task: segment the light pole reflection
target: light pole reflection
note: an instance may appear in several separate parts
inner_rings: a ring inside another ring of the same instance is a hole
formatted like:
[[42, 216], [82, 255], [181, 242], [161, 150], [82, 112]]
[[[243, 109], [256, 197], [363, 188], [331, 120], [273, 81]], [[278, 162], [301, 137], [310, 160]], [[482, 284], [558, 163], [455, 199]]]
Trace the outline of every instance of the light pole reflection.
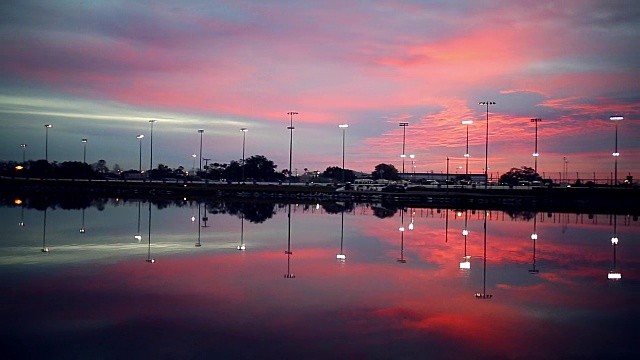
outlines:
[[621, 273], [617, 270], [616, 261], [616, 249], [618, 244], [617, 229], [617, 216], [612, 214], [613, 220], [613, 235], [611, 239], [611, 243], [613, 248], [613, 269], [609, 271], [608, 276], [608, 280], [621, 280]]
[[400, 256], [397, 260], [398, 263], [406, 263], [407, 261], [404, 257], [404, 234], [405, 230], [404, 223], [404, 209], [400, 209], [401, 213], [401, 225], [398, 230], [400, 231], [401, 237], [401, 241]]
[[531, 239], [533, 242], [533, 254], [532, 265], [532, 269], [529, 269], [529, 273], [533, 274], [537, 274], [540, 272], [539, 271], [536, 267], [536, 242], [538, 238], [537, 231], [537, 214], [534, 214], [534, 216], [533, 231], [531, 235]]
[[149, 206], [148, 211], [149, 209], [148, 222], [148, 255], [146, 261], [148, 263], [155, 263], [156, 259], [151, 258], [151, 221], [152, 205], [150, 200], [149, 202]]
[[486, 266], [487, 258], [486, 254], [487, 242], [487, 210], [484, 210], [484, 219], [483, 230], [484, 234], [483, 247], [483, 288], [482, 293], [475, 293], [475, 297], [479, 299], [491, 299], [492, 295], [486, 293]]
[[288, 206], [288, 230], [287, 251], [286, 249], [285, 253], [287, 256], [287, 272], [288, 273], [284, 274], [284, 278], [295, 278], [295, 275], [291, 273], [290, 262], [290, 258], [292, 254], [291, 247], [291, 203], [289, 203]]
[[85, 229], [85, 208], [83, 207], [81, 211], [82, 213], [81, 228], [80, 226], [79, 233], [84, 234], [86, 230]]
[[240, 243], [237, 247], [237, 250], [242, 251], [246, 250], [246, 247], [244, 243], [244, 212], [242, 212], [241, 215], [241, 232]]
[[23, 202], [20, 202], [21, 208], [21, 216], [19, 224], [18, 222], [19, 227], [23, 227], [25, 226], [24, 217], [24, 206], [25, 206]]
[[340, 252], [336, 255], [336, 259], [339, 260], [344, 263], [346, 260], [346, 256], [343, 251], [344, 237], [344, 208], [341, 213], [341, 224], [340, 245]]
[[471, 257], [467, 254], [467, 238], [469, 234], [468, 225], [468, 209], [463, 212], [465, 213], [464, 228], [462, 231], [462, 235], [464, 236], [464, 255], [462, 261], [463, 262], [460, 262], [459, 268], [463, 270], [469, 270], [470, 268], [470, 261], [469, 261]]
[[137, 235], [134, 236], [134, 240], [135, 239], [140, 243], [142, 238], [141, 235], [140, 229], [141, 219], [141, 200], [138, 200], [138, 207], [137, 226]]
[[42, 243], [42, 247], [41, 251], [44, 253], [48, 253], [50, 248], [46, 247], [46, 236], [47, 216], [47, 209], [46, 207], [44, 211], [43, 224], [43, 230]]
[[201, 205], [202, 204], [198, 203], [198, 236], [197, 241], [195, 244], [196, 247], [201, 247]]

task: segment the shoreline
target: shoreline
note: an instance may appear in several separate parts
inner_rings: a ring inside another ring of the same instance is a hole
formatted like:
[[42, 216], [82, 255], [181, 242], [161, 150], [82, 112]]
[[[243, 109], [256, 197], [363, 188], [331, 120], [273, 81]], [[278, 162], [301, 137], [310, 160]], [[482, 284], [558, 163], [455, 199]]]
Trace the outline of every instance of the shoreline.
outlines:
[[0, 191], [18, 196], [37, 194], [79, 194], [95, 196], [137, 198], [159, 197], [168, 198], [178, 197], [217, 198], [222, 200], [288, 202], [342, 202], [379, 203], [397, 207], [428, 207], [482, 209], [527, 210], [546, 212], [598, 213], [636, 215], [640, 215], [640, 189], [630, 187], [608, 188], [603, 187], [539, 188], [482, 188], [436, 187], [430, 188], [418, 186], [409, 188], [402, 192], [390, 192], [351, 190], [338, 191], [330, 184], [273, 184], [201, 183], [177, 181], [150, 181], [43, 179], [0, 178]]

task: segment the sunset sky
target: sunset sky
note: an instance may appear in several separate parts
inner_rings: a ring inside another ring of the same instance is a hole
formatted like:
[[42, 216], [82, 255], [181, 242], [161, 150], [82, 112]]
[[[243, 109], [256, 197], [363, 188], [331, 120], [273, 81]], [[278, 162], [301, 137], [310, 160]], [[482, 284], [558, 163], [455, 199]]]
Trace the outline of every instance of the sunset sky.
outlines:
[[538, 172], [557, 177], [566, 157], [569, 172], [608, 177], [613, 170], [615, 125], [608, 117], [620, 113], [626, 119], [618, 124], [619, 177], [640, 169], [640, 23], [640, 6], [637, 1], [438, 1], [196, 1], [25, 1], [0, 2], [0, 160], [22, 160], [21, 143], [27, 143], [26, 159], [44, 159], [45, 125], [50, 123], [48, 149], [49, 161], [82, 161], [82, 138], [87, 138], [87, 163], [105, 159], [110, 167], [117, 163], [124, 169], [137, 168], [139, 151], [138, 134], [143, 134], [143, 168], [149, 168], [149, 120], [155, 118], [153, 163], [191, 168], [200, 143], [199, 129], [203, 129], [203, 156], [214, 162], [228, 162], [242, 157], [242, 134], [238, 130], [246, 126], [246, 156], [261, 154], [274, 161], [281, 170], [289, 167], [289, 112], [294, 110], [293, 168], [318, 170], [341, 165], [342, 132], [337, 125], [346, 123], [346, 168], [370, 173], [377, 163], [390, 163], [401, 169], [403, 133], [397, 123], [406, 121], [406, 154], [415, 154], [417, 172], [444, 172], [448, 156], [452, 173], [464, 164], [466, 133], [461, 121], [469, 119], [470, 173], [480, 173], [484, 170], [486, 110], [478, 101], [496, 101], [489, 109], [489, 167], [492, 174], [525, 165], [533, 167], [535, 130], [530, 118], [541, 118], [538, 129]]

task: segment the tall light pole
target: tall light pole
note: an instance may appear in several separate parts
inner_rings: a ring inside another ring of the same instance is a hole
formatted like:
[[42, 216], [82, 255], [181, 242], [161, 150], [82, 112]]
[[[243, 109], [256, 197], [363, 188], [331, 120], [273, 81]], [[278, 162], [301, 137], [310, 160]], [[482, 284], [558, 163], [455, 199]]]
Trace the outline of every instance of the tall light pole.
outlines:
[[136, 136], [136, 137], [139, 141], [139, 171], [141, 174], [142, 170], [141, 172], [142, 153], [142, 140], [144, 137], [143, 133], [139, 135]]
[[22, 147], [22, 162], [25, 163], [26, 157], [26, 150], [27, 144], [23, 144], [25, 143], [21, 144], [20, 145], [21, 149]]
[[53, 126], [50, 124], [46, 124], [45, 126], [44, 124], [45, 130], [45, 159], [48, 163], [48, 130]]
[[489, 179], [488, 174], [488, 152], [489, 130], [489, 105], [495, 105], [496, 103], [492, 101], [482, 101], [477, 104], [482, 105], [486, 105], [486, 134], [485, 155], [485, 170], [484, 168], [486, 180], [485, 181], [485, 189], [487, 188]]
[[295, 112], [291, 111], [293, 112], [289, 112], [286, 114], [290, 115], [290, 126], [286, 128], [290, 130], [290, 139], [289, 160], [289, 185], [291, 185], [292, 180], [291, 175], [292, 177], [292, 141], [293, 131], [295, 128], [293, 125], [293, 116], [300, 114], [297, 112]]
[[248, 128], [241, 128], [240, 131], [242, 132], [243, 136], [242, 155], [242, 181], [244, 184], [245, 180], [245, 151], [246, 137], [246, 133], [248, 130]]
[[201, 172], [202, 170], [202, 156], [203, 138], [204, 129], [200, 129], [196, 131], [200, 134], [200, 159], [199, 166]]
[[342, 182], [344, 185], [345, 181], [345, 137], [346, 129], [348, 128], [348, 124], [340, 124], [338, 127], [342, 129]]
[[535, 142], [534, 153], [532, 154], [535, 160], [534, 161], [534, 171], [537, 175], [537, 163], [539, 155], [538, 150], [538, 123], [543, 120], [540, 118], [533, 118], [529, 121], [535, 123]]
[[469, 125], [473, 124], [473, 120], [462, 120], [461, 124], [466, 125], [466, 150], [464, 155], [466, 163], [465, 166], [465, 180], [469, 180], [468, 177], [468, 167], [470, 154], [469, 153]]
[[610, 120], [615, 122], [615, 146], [614, 153], [612, 154], [614, 157], [614, 186], [617, 186], [617, 161], [620, 154], [619, 155], [618, 148], [618, 122], [623, 120], [624, 118], [623, 116], [617, 115], [613, 115], [615, 116], [610, 116]]
[[192, 162], [192, 172], [195, 172], [195, 160], [197, 156], [196, 154], [192, 154], [191, 156], [193, 161]]
[[414, 154], [410, 154], [409, 156], [411, 160], [412, 166], [412, 171], [414, 179], [411, 181], [415, 181], [415, 156]]
[[150, 142], [150, 170], [154, 169], [153, 168], [153, 131], [154, 123], [158, 121], [156, 120], [149, 120], [150, 125], [151, 123]]
[[86, 163], [86, 145], [88, 141], [88, 139], [84, 138], [85, 139], [81, 139], [81, 141], [83, 144], [83, 163], [87, 164]]
[[404, 179], [405, 171], [405, 156], [406, 158], [405, 151], [405, 147], [406, 131], [406, 127], [409, 125], [408, 122], [403, 122], [399, 123], [399, 126], [403, 128], [403, 137], [402, 152], [401, 156], [402, 160], [402, 171], [403, 177]]

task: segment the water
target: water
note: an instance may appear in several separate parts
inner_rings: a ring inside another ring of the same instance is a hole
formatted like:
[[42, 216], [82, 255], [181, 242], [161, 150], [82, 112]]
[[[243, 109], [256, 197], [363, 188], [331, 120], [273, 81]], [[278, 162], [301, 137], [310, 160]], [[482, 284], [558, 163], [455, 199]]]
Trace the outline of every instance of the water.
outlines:
[[[530, 213], [508, 214], [498, 211], [383, 208], [379, 205], [334, 204], [330, 205], [224, 204], [208, 202], [206, 216], [204, 205], [189, 200], [150, 205], [146, 200], [92, 200], [85, 210], [57, 204], [48, 207], [34, 200], [18, 205], [6, 203], [0, 207], [0, 280], [3, 351], [11, 358], [128, 358], [311, 359], [345, 358], [370, 359], [500, 359], [631, 358], [636, 347], [640, 269], [640, 223], [630, 216]], [[621, 280], [608, 279], [609, 274], [620, 274]], [[613, 247], [611, 237], [620, 239]]]

